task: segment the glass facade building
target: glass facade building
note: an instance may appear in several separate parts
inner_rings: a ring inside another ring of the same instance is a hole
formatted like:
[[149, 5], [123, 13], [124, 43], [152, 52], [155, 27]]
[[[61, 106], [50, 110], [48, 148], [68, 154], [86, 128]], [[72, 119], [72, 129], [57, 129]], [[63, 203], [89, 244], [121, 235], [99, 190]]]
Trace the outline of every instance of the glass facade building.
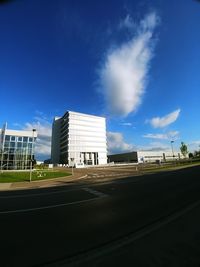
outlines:
[[1, 169], [8, 170], [19, 170], [30, 169], [31, 164], [31, 160], [35, 159], [34, 158], [34, 146], [36, 139], [37, 135], [35, 131], [29, 131], [9, 130], [5, 125], [1, 130], [0, 152], [1, 168]]
[[54, 120], [52, 130], [52, 164], [68, 164], [70, 167], [76, 164], [95, 165], [107, 164], [107, 154], [106, 131], [106, 123], [105, 118], [76, 112], [67, 111], [62, 118], [56, 117]]

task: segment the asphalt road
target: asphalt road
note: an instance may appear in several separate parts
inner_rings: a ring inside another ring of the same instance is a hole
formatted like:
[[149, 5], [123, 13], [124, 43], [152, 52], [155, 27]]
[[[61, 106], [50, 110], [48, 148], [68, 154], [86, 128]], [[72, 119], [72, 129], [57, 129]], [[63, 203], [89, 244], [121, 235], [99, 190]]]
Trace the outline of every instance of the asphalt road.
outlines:
[[200, 266], [200, 166], [174, 171], [136, 177], [125, 178], [104, 182], [95, 183], [95, 181], [87, 180], [63, 187], [33, 190], [27, 190], [11, 192], [0, 192], [0, 266], [7, 266], [123, 266]]

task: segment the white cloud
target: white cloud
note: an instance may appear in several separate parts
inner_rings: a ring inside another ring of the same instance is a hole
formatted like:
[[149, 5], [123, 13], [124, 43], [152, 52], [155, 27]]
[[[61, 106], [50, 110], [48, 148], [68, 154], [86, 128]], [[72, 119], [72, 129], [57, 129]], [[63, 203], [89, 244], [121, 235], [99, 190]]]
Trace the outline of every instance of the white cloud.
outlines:
[[170, 113], [163, 117], [155, 117], [151, 119], [146, 121], [147, 122], [148, 122], [155, 128], [162, 128], [167, 126], [171, 124], [177, 120], [180, 114], [181, 109], [178, 109]]
[[30, 123], [31, 122], [27, 122], [24, 126], [23, 129], [25, 130], [29, 130], [36, 129], [38, 135], [35, 146], [35, 151], [36, 159], [40, 159], [41, 158], [46, 159], [50, 157], [51, 151], [51, 140], [52, 126], [50, 122], [48, 120], [41, 116], [42, 117], [37, 117], [35, 121]]
[[152, 134], [151, 133], [143, 135], [144, 138], [157, 139], [167, 140], [168, 138], [169, 137], [165, 134]]
[[200, 140], [195, 140], [197, 141], [192, 141], [188, 143], [188, 148], [190, 152], [199, 151], [200, 149]]
[[120, 30], [126, 28], [132, 30], [136, 27], [136, 25], [133, 20], [129, 14], [127, 14], [125, 18], [126, 19], [121, 20], [119, 24], [119, 28]]
[[[100, 75], [100, 81], [108, 111], [113, 115], [127, 116], [130, 113], [136, 110], [141, 103], [144, 92], [146, 87], [148, 70], [150, 65], [150, 61], [152, 58], [155, 41], [152, 36], [155, 28], [158, 22], [158, 18], [155, 13], [151, 13], [143, 19], [137, 29], [137, 34], [128, 42], [108, 53], [104, 64], [99, 73]], [[132, 22], [130, 16], [127, 16], [124, 22], [124, 24], [131, 26]]]
[[123, 126], [132, 126], [132, 123], [128, 122], [124, 122], [120, 124]]
[[145, 138], [155, 139], [168, 140], [177, 140], [179, 135], [179, 132], [177, 131], [170, 131], [170, 132], [162, 134], [158, 133], [159, 134], [155, 134], [149, 133], [142, 136]]
[[161, 143], [162, 142], [152, 142], [148, 145], [144, 146], [140, 146], [139, 145], [138, 150], [143, 151], [171, 151], [171, 149], [170, 145]]
[[134, 149], [134, 146], [131, 144], [126, 143], [123, 138], [123, 135], [121, 133], [117, 132], [107, 132], [107, 140], [108, 150], [108, 154], [121, 153], [131, 151]]
[[151, 30], [153, 31], [159, 21], [159, 18], [154, 14], [156, 13], [151, 13], [145, 17], [146, 18], [142, 20], [141, 23], [141, 28], [143, 28], [143, 31]]

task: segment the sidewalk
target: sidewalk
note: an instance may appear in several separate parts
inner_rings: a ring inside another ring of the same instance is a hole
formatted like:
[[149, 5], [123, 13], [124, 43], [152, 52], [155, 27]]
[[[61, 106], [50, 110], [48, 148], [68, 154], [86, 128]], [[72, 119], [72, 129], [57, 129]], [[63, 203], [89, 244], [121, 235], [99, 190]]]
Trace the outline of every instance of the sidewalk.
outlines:
[[[30, 181], [24, 182], [2, 183], [0, 183], [0, 191], [7, 191], [28, 189], [49, 188], [47, 187], [62, 186], [68, 184], [73, 183], [82, 179], [87, 178], [90, 182], [93, 181], [97, 181], [97, 179], [101, 179], [100, 180], [105, 182], [106, 181], [115, 179], [125, 177], [132, 175], [136, 175], [140, 174], [136, 171], [135, 167], [127, 168], [127, 170], [122, 169], [118, 167], [116, 168], [108, 168], [103, 167], [99, 168], [91, 168], [75, 169], [73, 170], [73, 175], [68, 176], [64, 177], [48, 179], [44, 180], [36, 181], [28, 182]], [[72, 171], [69, 167], [68, 172], [71, 173]], [[60, 167], [59, 170], [63, 170]], [[65, 169], [64, 167], [65, 171], [67, 171], [66, 167]]]
[[[113, 168], [86, 168], [82, 169], [74, 169], [73, 171], [73, 175], [68, 176], [37, 181], [28, 182], [22, 182], [4, 183], [0, 183], [0, 191], [7, 191], [28, 189], [49, 188], [47, 187], [61, 186], [72, 183], [76, 182], [87, 177], [87, 180], [92, 181], [97, 181], [97, 179], [101, 179], [100, 180], [105, 182], [106, 181], [111, 180], [122, 177], [126, 177], [132, 175], [138, 174], [134, 168], [130, 170], [125, 171], [124, 169], [122, 170], [118, 168], [117, 169]], [[69, 173], [71, 173], [72, 169], [68, 169]], [[65, 171], [67, 170], [65, 167]], [[60, 167], [59, 170], [61, 170]]]
[[[102, 167], [96, 168], [92, 168], [74, 169], [73, 171], [73, 175], [68, 176], [49, 179], [29, 182], [30, 181], [24, 182], [2, 183], [0, 183], [0, 191], [8, 191], [24, 189], [34, 189], [43, 188], [47, 187], [60, 186], [72, 183], [85, 178], [87, 177], [87, 180], [91, 182], [92, 181], [97, 181], [98, 178], [102, 181], [106, 181], [124, 177], [139, 175], [141, 175], [141, 173], [134, 167], [136, 166], [129, 166], [125, 168], [122, 166], [121, 168], [117, 167], [108, 168]], [[69, 169], [64, 168], [64, 170], [70, 172], [68, 173], [72, 173], [72, 171], [69, 167]], [[59, 170], [63, 170], [60, 167]]]

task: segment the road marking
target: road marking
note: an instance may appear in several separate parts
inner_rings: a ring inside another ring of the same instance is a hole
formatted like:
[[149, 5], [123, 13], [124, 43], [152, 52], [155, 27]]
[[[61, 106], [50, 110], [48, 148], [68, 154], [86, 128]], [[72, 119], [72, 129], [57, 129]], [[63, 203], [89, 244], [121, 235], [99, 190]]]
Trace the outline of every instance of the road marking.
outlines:
[[81, 189], [83, 189], [83, 190], [90, 193], [94, 195], [103, 198], [101, 197], [106, 197], [107, 195], [106, 194], [96, 190], [86, 187]]
[[3, 214], [8, 214], [19, 213], [35, 211], [39, 210], [50, 209], [60, 207], [68, 206], [72, 205], [81, 204], [93, 201], [101, 198], [99, 197], [94, 197], [96, 198], [92, 198], [84, 200], [76, 201], [67, 203], [63, 203], [55, 205], [43, 206], [44, 207], [30, 208], [24, 209], [12, 210], [4, 211], [0, 211], [0, 215]]
[[[65, 193], [75, 191], [82, 190], [83, 188], [83, 190], [93, 194], [97, 196], [100, 196], [97, 194], [101, 194], [101, 196], [106, 196], [106, 195], [98, 191], [91, 189], [87, 188], [87, 190], [85, 186], [82, 185], [77, 188], [75, 188], [64, 190], [60, 190], [48, 192], [38, 193], [23, 194], [13, 195], [4, 196], [0, 196], [0, 199], [19, 198], [31, 197], [38, 196], [42, 196], [56, 194]], [[95, 192], [97, 193], [94, 193]]]

